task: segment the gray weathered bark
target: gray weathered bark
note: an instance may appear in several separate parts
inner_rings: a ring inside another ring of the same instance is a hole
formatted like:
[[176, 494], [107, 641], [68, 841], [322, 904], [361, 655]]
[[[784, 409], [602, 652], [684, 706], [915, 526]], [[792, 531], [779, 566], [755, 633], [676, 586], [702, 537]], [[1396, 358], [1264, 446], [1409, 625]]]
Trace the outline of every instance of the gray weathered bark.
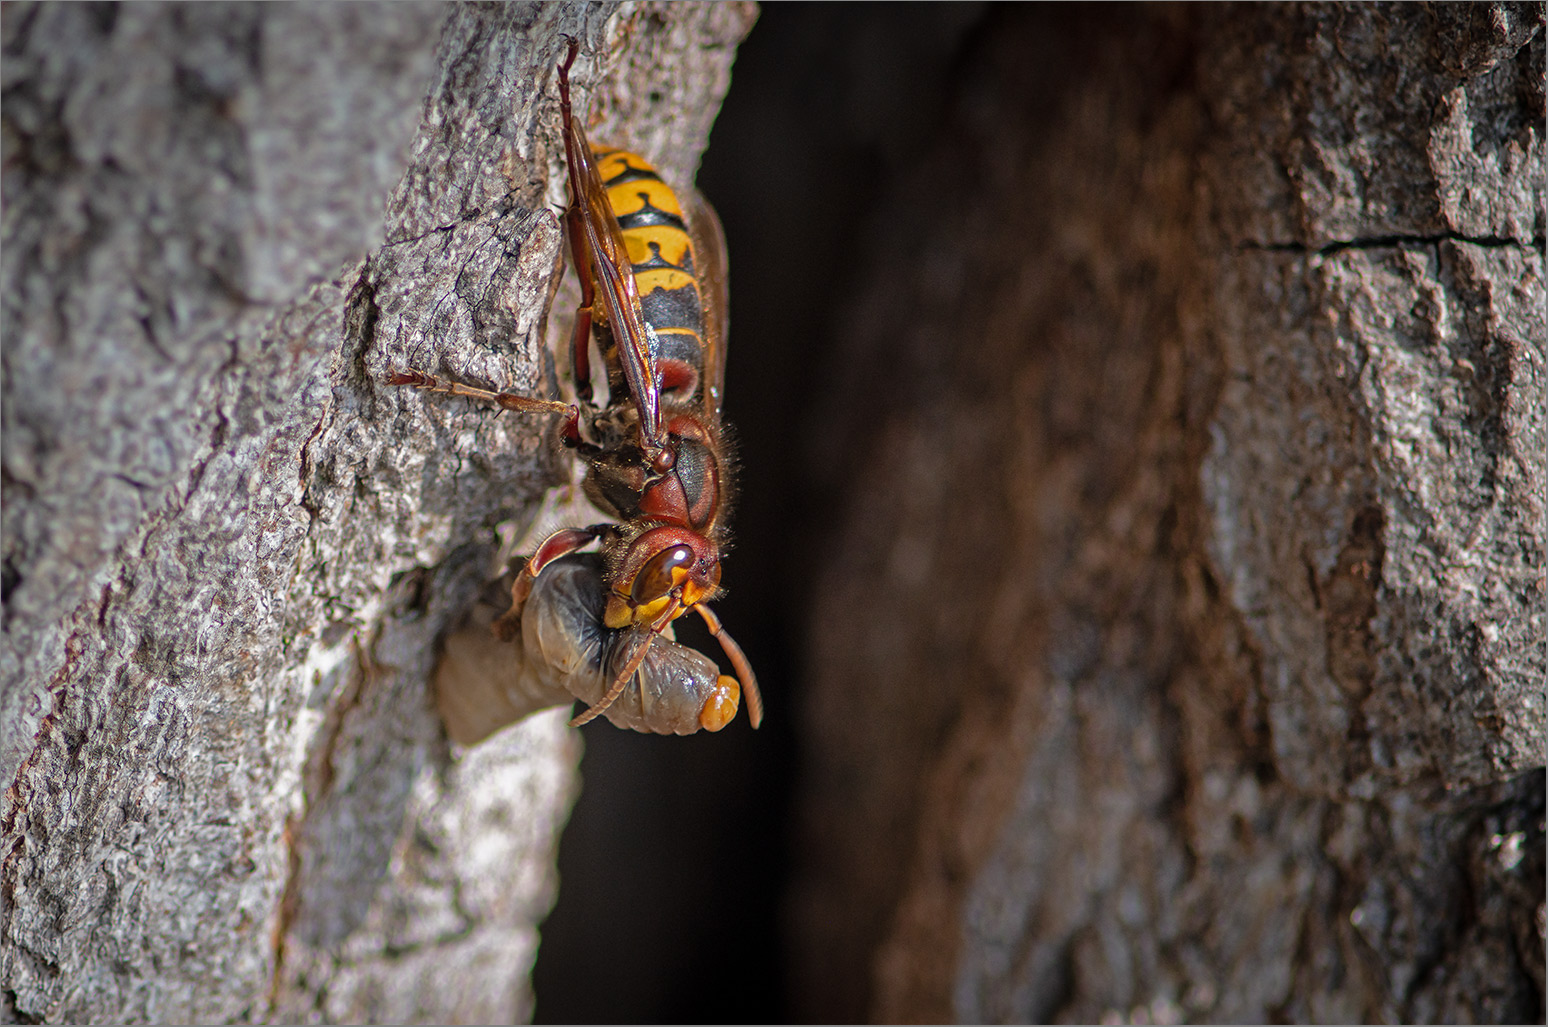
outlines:
[[585, 44], [574, 79], [604, 138], [650, 152], [669, 173], [690, 179], [753, 11], [746, 5], [521, 5], [481, 7], [407, 6], [11, 5], [4, 12], [4, 633], [0, 656], [0, 775], [7, 784], [0, 855], [0, 980], [7, 1015], [56, 1021], [502, 1021], [528, 1016], [536, 923], [553, 901], [552, 848], [575, 788], [577, 745], [559, 713], [540, 715], [471, 752], [450, 751], [426, 695], [435, 642], [489, 576], [501, 521], [523, 522], [560, 471], [537, 423], [381, 385], [387, 370], [408, 364], [538, 392], [553, 379], [544, 336], [561, 260], [561, 149], [551, 72], [569, 32]]
[[842, 527], [814, 587], [812, 688], [803, 730], [813, 757], [800, 803], [806, 866], [795, 897], [799, 1001], [824, 1019], [935, 1020], [1528, 1021], [1544, 1015], [1544, 8], [1532, 6], [1268, 6], [1086, 13], [1003, 11], [985, 32], [940, 151], [908, 181], [848, 323], [815, 459], [849, 488]]

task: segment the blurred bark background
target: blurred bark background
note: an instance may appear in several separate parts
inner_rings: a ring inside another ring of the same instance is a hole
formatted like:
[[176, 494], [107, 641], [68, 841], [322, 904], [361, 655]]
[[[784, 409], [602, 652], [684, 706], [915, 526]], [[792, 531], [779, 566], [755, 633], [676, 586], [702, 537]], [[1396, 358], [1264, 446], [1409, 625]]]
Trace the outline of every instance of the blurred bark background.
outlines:
[[632, 146], [692, 178], [739, 43], [753, 21], [747, 5], [9, 6], [3, 12], [4, 648], [0, 648], [0, 1000], [21, 1021], [1542, 1020], [1544, 930], [1544, 8], [1538, 4], [1143, 8], [774, 5], [737, 56], [737, 77], [698, 180], [723, 213], [732, 246], [728, 415], [741, 430], [738, 541], [719, 608], [763, 676], [771, 716], [758, 734], [643, 739], [544, 713], [468, 752], [445, 743], [425, 693], [437, 643], [492, 573], [500, 525], [524, 525], [563, 470], [537, 424], [443, 398], [381, 388], [403, 362], [535, 391], [551, 380], [562, 196], [553, 67], [568, 31], [592, 54], [574, 75], [598, 139]]
[[873, 175], [885, 198], [849, 242], [860, 268], [818, 374], [808, 453], [837, 526], [813, 552], [808, 655], [791, 944], [798, 1017], [937, 1021], [1541, 1021], [1543, 1016], [1544, 512], [1544, 7], [1535, 5], [990, 9], [962, 40], [951, 99], [929, 146]]

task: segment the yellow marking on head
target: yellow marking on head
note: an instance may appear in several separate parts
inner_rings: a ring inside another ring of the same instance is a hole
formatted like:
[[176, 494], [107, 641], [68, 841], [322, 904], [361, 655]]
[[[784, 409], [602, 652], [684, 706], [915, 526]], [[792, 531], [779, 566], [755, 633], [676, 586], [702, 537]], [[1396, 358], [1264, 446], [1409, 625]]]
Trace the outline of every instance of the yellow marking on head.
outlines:
[[634, 623], [649, 623], [665, 609], [670, 599], [665, 597], [634, 607]]
[[682, 602], [685, 610], [699, 603], [712, 591], [702, 587], [691, 581], [683, 583]]
[[608, 597], [604, 618], [606, 626], [613, 629], [618, 629], [626, 627], [633, 623], [633, 611], [626, 598], [612, 592]]
[[627, 229], [623, 233], [626, 248], [631, 264], [642, 264], [654, 259], [656, 254], [651, 247], [652, 243], [659, 250], [660, 258], [672, 265], [680, 267], [686, 263], [691, 250], [691, 240], [687, 233], [671, 225], [656, 225]]
[[618, 184], [607, 189], [609, 203], [617, 217], [621, 218], [642, 210], [646, 203], [658, 210], [682, 218], [683, 213], [674, 192], [664, 182], [643, 179]]
[[[603, 622], [610, 628], [621, 628], [640, 623], [648, 624], [660, 615], [672, 598], [668, 595], [638, 606], [631, 606], [628, 599], [616, 593], [609, 594]], [[671, 619], [678, 619], [688, 611], [688, 607], [680, 604]]]

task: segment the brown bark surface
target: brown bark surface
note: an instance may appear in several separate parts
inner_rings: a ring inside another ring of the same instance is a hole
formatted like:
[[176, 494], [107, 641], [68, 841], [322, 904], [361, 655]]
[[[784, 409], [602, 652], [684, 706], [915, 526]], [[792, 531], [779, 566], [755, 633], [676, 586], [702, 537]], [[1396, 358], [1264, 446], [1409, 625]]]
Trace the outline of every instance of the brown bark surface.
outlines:
[[793, 955], [798, 1003], [823, 1021], [1541, 1021], [1544, 1009], [1544, 8], [1534, 5], [1279, 5], [1102, 11], [997, 10], [981, 30], [936, 155], [908, 177], [866, 252], [879, 254], [843, 325], [813, 452], [843, 509], [813, 594], [811, 663]]
[[552, 72], [568, 32], [584, 41], [576, 90], [608, 139], [650, 151], [669, 172], [690, 180], [752, 12], [746, 5], [269, 5], [12, 5], [4, 10], [4, 631], [0, 654], [0, 777], [6, 784], [0, 851], [0, 988], [8, 1018], [79, 1022], [355, 1021], [499, 1022], [528, 1016], [536, 924], [554, 900], [553, 846], [576, 787], [577, 744], [555, 711], [465, 753], [448, 747], [426, 693], [437, 641], [490, 575], [501, 522], [524, 523], [560, 470], [537, 423], [382, 385], [386, 372], [406, 365], [536, 392], [553, 380], [544, 332], [561, 262], [561, 145]]
[[[780, 424], [780, 458], [818, 472], [829, 543], [740, 536], [796, 584], [811, 631], [791, 941], [794, 1008], [818, 1020], [1538, 1020], [1544, 1015], [1544, 7], [1495, 5], [987, 10], [959, 61], [950, 114], [928, 161], [866, 164], [862, 186], [901, 182], [870, 231], [851, 206], [802, 208], [844, 225], [842, 270], [864, 269], [821, 368], [798, 363], [773, 389], [823, 391], [805, 460]], [[676, 181], [690, 180], [752, 11], [744, 5], [15, 6], [3, 11], [3, 634], [0, 639], [0, 1012], [45, 1021], [505, 1021], [530, 1015], [535, 926], [554, 900], [554, 840], [576, 790], [577, 743], [549, 713], [466, 752], [447, 744], [426, 692], [437, 645], [493, 574], [498, 547], [562, 473], [536, 421], [380, 384], [402, 364], [528, 391], [548, 388], [563, 191], [552, 69], [567, 31], [586, 43], [574, 80], [598, 138], [648, 151]], [[742, 902], [776, 884], [688, 868], [581, 906], [605, 946], [616, 923]], [[747, 953], [727, 944], [667, 985], [653, 977], [672, 959], [589, 944], [579, 955], [636, 996], [697, 988]], [[640, 767], [594, 860], [612, 878], [621, 834], [689, 830], [670, 809], [680, 783]], [[768, 278], [788, 309], [824, 274], [813, 231]], [[750, 153], [738, 171], [754, 203], [791, 199], [769, 153]], [[853, 96], [845, 118], [931, 125], [892, 96]], [[863, 62], [880, 33], [797, 71], [815, 84]], [[743, 805], [744, 767], [705, 774]], [[814, 104], [798, 117], [805, 133], [837, 112]], [[776, 695], [766, 738], [792, 710]]]

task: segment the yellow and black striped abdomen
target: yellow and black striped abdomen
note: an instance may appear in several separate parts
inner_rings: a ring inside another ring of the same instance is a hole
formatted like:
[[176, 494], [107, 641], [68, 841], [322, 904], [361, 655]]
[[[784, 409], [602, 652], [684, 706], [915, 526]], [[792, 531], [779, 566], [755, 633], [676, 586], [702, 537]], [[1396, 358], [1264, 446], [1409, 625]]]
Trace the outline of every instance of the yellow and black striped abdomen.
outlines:
[[662, 396], [675, 402], [697, 402], [704, 366], [704, 308], [695, 271], [692, 243], [678, 197], [649, 163], [637, 154], [615, 150], [595, 150], [597, 170], [607, 192], [608, 200], [620, 226], [640, 297], [643, 318], [656, 332], [661, 348]]

